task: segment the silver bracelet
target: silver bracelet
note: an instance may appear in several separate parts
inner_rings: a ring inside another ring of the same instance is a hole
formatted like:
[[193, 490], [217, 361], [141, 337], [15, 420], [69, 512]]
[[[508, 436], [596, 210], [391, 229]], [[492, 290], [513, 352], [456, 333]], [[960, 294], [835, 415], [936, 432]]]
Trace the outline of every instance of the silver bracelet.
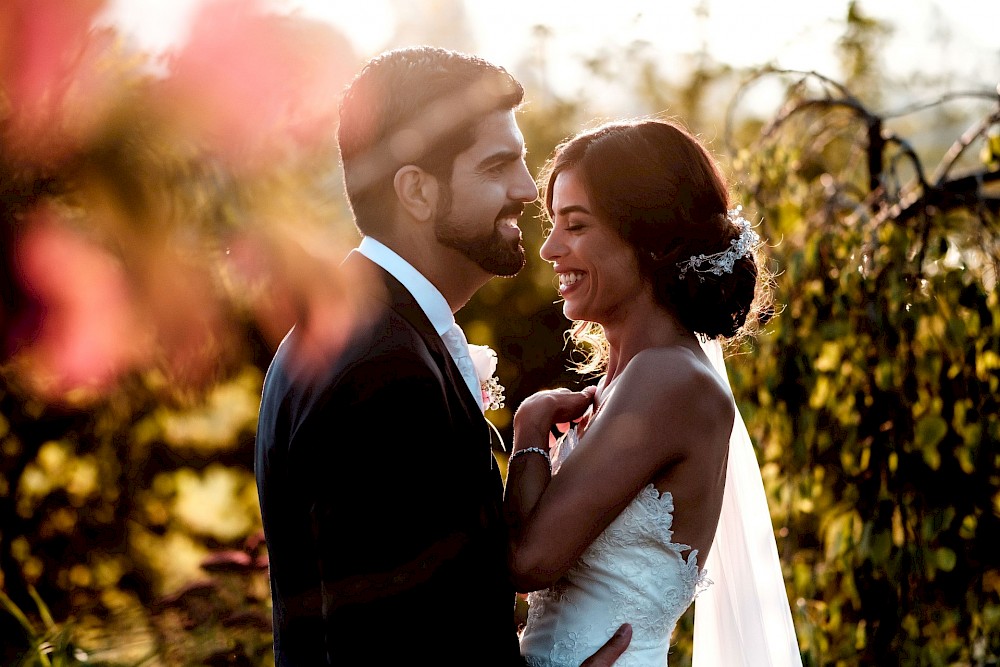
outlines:
[[533, 452], [542, 455], [545, 459], [548, 465], [550, 474], [551, 474], [552, 468], [550, 455], [547, 450], [537, 447], [530, 447], [518, 450], [512, 453], [508, 462], [512, 462], [517, 456]]

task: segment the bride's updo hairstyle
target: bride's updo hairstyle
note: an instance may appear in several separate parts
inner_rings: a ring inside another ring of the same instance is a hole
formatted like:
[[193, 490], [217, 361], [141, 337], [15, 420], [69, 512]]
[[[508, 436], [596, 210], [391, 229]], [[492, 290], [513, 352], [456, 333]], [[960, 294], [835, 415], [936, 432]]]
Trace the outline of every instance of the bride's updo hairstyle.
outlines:
[[[640, 119], [608, 123], [586, 131], [560, 144], [540, 176], [547, 214], [551, 221], [553, 190], [557, 174], [573, 168], [583, 180], [594, 212], [633, 248], [642, 274], [652, 284], [656, 300], [673, 314], [684, 328], [709, 338], [737, 338], [752, 331], [770, 310], [770, 275], [757, 261], [760, 243], [749, 223], [730, 213], [727, 183], [715, 159], [693, 135], [674, 122], [661, 119]], [[577, 326], [573, 333], [578, 342], [588, 338], [585, 326]], [[604, 342], [590, 340], [590, 344], [602, 347]]]

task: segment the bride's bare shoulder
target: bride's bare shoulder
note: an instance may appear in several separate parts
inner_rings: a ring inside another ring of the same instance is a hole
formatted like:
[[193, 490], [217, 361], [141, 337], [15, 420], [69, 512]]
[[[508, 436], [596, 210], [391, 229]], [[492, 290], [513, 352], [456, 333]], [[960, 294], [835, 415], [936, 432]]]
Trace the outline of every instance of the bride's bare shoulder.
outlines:
[[728, 386], [712, 367], [706, 356], [684, 347], [673, 346], [643, 350], [630, 360], [621, 377], [621, 393], [630, 395], [630, 401], [637, 400], [657, 408], [656, 412], [666, 417], [671, 413], [682, 415], [689, 419], [696, 419], [699, 414], [711, 415], [712, 420], [716, 420], [720, 411], [726, 412], [731, 409], [733, 398]]
[[626, 368], [629, 373], [654, 381], [661, 380], [671, 383], [685, 384], [691, 382], [697, 383], [720, 379], [705, 354], [683, 346], [676, 345], [665, 347], [653, 347], [642, 350], [632, 358]]

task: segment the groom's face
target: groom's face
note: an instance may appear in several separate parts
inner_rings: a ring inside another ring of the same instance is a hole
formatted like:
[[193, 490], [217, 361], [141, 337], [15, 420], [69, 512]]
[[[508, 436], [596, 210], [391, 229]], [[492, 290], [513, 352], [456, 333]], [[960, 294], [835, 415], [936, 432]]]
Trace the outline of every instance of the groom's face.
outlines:
[[484, 118], [477, 127], [475, 144], [456, 157], [449, 184], [442, 184], [435, 224], [436, 238], [441, 244], [459, 251], [486, 271], [494, 275], [513, 276], [525, 265], [525, 254], [518, 222], [525, 204], [537, 199], [537, 187], [526, 166], [524, 141], [513, 111], [496, 111]]

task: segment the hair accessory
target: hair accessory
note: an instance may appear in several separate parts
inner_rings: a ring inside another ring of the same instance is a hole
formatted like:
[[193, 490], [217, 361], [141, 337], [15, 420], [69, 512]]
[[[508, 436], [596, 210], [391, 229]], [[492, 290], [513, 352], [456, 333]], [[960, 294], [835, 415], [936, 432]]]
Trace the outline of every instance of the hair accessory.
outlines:
[[511, 462], [519, 455], [530, 453], [536, 453], [543, 456], [548, 464], [550, 473], [552, 469], [551, 460], [549, 452], [541, 448], [535, 447], [530, 447], [522, 449], [513, 452], [508, 460]]
[[[679, 277], [684, 278], [687, 271], [691, 270], [697, 273], [711, 273], [720, 276], [724, 273], [732, 273], [735, 262], [739, 259], [750, 254], [760, 241], [760, 237], [752, 228], [750, 222], [741, 215], [742, 207], [738, 206], [728, 211], [727, 218], [730, 222], [740, 227], [741, 231], [738, 237], [731, 240], [730, 247], [723, 251], [707, 255], [703, 254], [695, 255], [684, 261], [678, 262], [676, 266], [680, 269]], [[699, 280], [704, 281], [704, 277], [699, 275]]]

